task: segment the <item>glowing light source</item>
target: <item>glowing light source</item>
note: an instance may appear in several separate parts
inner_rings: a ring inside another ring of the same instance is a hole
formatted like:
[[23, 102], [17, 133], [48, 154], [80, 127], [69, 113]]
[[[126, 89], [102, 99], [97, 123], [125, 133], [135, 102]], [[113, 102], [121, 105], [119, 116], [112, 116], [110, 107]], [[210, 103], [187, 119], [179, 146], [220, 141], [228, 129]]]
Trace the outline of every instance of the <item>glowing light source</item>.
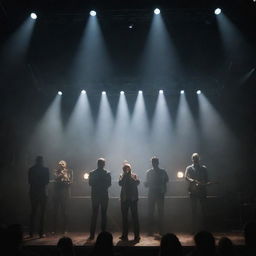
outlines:
[[163, 94], [163, 90], [159, 90], [159, 93], [162, 94]]
[[106, 95], [106, 92], [104, 91], [102, 91], [102, 95]]
[[86, 94], [86, 92], [87, 91], [83, 90], [82, 89], [81, 94]]
[[218, 9], [215, 9], [214, 13], [216, 14], [214, 15], [219, 15], [221, 13], [221, 9], [220, 8], [216, 8]]
[[177, 174], [177, 178], [180, 179], [184, 178], [184, 173], [182, 171], [178, 171]]
[[182, 90], [181, 89], [180, 94], [184, 94], [185, 92], [186, 91]]
[[201, 90], [197, 90], [197, 93], [198, 95], [201, 94]]
[[160, 14], [160, 9], [156, 8], [154, 11], [154, 12], [156, 15]]
[[124, 93], [124, 91], [120, 91], [120, 94], [123, 95]]
[[142, 90], [139, 90], [138, 93], [141, 94], [142, 94]]
[[60, 91], [58, 91], [58, 95], [62, 95], [62, 92]]
[[35, 13], [31, 13], [30, 16], [32, 19], [37, 19], [37, 15]]
[[85, 171], [83, 178], [86, 180], [89, 178], [89, 174], [86, 172]]
[[96, 11], [92, 10], [90, 12], [91, 17], [92, 16], [96, 16]]

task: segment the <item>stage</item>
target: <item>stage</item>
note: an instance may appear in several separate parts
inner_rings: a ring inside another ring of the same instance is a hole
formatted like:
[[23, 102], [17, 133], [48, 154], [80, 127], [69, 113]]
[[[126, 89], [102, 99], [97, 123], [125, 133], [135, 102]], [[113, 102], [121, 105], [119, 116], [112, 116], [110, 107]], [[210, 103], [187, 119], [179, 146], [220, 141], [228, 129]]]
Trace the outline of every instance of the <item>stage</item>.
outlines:
[[[119, 238], [121, 234], [118, 232], [113, 233], [113, 240], [115, 246], [130, 246], [147, 247], [151, 247], [149, 246], [155, 247], [159, 246], [160, 242], [160, 237], [157, 235], [152, 236], [148, 236], [144, 233], [141, 234], [141, 239], [139, 243], [134, 243], [132, 233], [129, 237], [129, 242], [122, 242]], [[25, 246], [52, 246], [56, 245], [58, 241], [63, 235], [55, 235], [47, 234], [46, 238], [39, 239], [36, 235], [33, 239], [25, 237]], [[89, 233], [71, 232], [64, 235], [72, 238], [73, 242], [75, 246], [93, 246], [95, 242], [96, 237], [94, 241], [87, 241], [88, 236], [89, 238]], [[238, 232], [218, 233], [214, 233], [215, 240], [217, 245], [219, 239], [224, 236], [230, 238], [235, 246], [240, 246], [244, 245], [244, 240], [242, 232]], [[193, 235], [188, 233], [176, 233], [183, 247], [190, 247], [194, 246]]]

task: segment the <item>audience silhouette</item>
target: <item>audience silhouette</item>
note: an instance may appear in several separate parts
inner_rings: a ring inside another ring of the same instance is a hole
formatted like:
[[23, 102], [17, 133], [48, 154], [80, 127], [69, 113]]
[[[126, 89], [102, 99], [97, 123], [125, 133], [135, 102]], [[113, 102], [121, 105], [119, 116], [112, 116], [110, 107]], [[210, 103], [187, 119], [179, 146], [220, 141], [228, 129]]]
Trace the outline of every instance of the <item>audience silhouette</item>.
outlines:
[[111, 233], [104, 231], [98, 234], [96, 241], [92, 254], [92, 256], [112, 256], [114, 255], [113, 248], [113, 237]]
[[57, 248], [60, 256], [73, 256], [75, 255], [73, 243], [72, 239], [69, 237], [65, 237], [65, 236], [61, 238], [60, 238], [57, 244]]
[[169, 233], [168, 233], [161, 237], [160, 248], [159, 256], [170, 256], [168, 255], [177, 256], [181, 256], [183, 255], [183, 251], [182, 246], [178, 238], [175, 234]]
[[219, 240], [218, 244], [217, 251], [218, 256], [233, 256], [237, 255], [235, 253], [234, 246], [232, 242], [229, 238], [225, 237], [223, 237]]

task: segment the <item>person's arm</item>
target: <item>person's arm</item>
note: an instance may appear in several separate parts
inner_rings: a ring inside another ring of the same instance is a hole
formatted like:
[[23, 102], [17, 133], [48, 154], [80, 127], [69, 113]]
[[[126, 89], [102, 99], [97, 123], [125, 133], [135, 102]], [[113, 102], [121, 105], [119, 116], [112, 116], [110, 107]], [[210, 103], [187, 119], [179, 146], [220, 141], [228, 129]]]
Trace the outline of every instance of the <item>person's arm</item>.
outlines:
[[135, 174], [133, 174], [132, 177], [133, 180], [137, 186], [140, 184], [140, 181], [137, 175]]
[[118, 184], [120, 185], [118, 186], [123, 186], [125, 183], [125, 178], [126, 178], [124, 173], [122, 174], [120, 174], [119, 180]]
[[107, 187], [110, 187], [111, 185], [111, 173], [109, 173], [111, 172], [107, 173]]
[[93, 173], [91, 172], [89, 172], [89, 176], [88, 180], [89, 186], [93, 186], [94, 184]]
[[196, 181], [190, 176], [190, 167], [187, 167], [185, 173], [185, 177], [188, 181], [192, 182]]
[[164, 182], [167, 183], [169, 182], [169, 177], [166, 171], [164, 169]]
[[71, 169], [69, 169], [70, 173], [70, 177], [69, 182], [71, 185], [73, 182], [73, 170]]
[[144, 185], [147, 189], [149, 186], [149, 170], [146, 174], [146, 182], [145, 180]]

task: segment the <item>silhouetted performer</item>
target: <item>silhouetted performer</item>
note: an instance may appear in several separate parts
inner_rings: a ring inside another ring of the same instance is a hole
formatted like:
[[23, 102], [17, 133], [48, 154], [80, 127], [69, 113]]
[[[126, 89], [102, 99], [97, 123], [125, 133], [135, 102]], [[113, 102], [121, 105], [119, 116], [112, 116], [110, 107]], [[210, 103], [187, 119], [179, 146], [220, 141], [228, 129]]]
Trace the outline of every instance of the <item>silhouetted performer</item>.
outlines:
[[148, 195], [148, 221], [149, 235], [152, 235], [154, 219], [153, 217], [154, 215], [155, 206], [157, 206], [158, 214], [157, 222], [158, 224], [158, 231], [161, 236], [163, 234], [163, 230], [164, 208], [164, 199], [166, 191], [166, 184], [169, 180], [167, 172], [163, 169], [159, 169], [159, 160], [157, 157], [153, 157], [152, 160], [152, 166], [154, 167], [146, 172], [146, 177], [145, 186], [149, 188]]
[[134, 236], [134, 241], [138, 242], [140, 239], [139, 221], [138, 216], [138, 211], [137, 207], [138, 201], [138, 186], [140, 182], [136, 174], [131, 171], [131, 165], [127, 163], [125, 163], [123, 167], [123, 172], [120, 176], [119, 180], [119, 184], [122, 188], [121, 189], [121, 206], [122, 218], [123, 228], [122, 235], [119, 239], [128, 241], [128, 213], [129, 209], [131, 210], [132, 220], [133, 220]]
[[53, 218], [54, 232], [55, 234], [57, 231], [57, 227], [58, 223], [61, 223], [61, 232], [66, 234], [67, 230], [67, 206], [68, 200], [70, 197], [70, 185], [72, 184], [73, 180], [73, 170], [68, 168], [67, 165], [66, 161], [62, 160], [58, 163], [56, 170], [54, 170], [54, 214]]
[[105, 163], [105, 159], [101, 158], [99, 158], [97, 163], [98, 167], [97, 169], [90, 172], [89, 175], [89, 184], [91, 187], [92, 212], [90, 231], [90, 235], [89, 240], [93, 240], [94, 239], [96, 226], [99, 207], [101, 207], [101, 231], [105, 231], [106, 230], [107, 218], [107, 210], [109, 197], [108, 196], [108, 189], [111, 185], [111, 177], [110, 172], [104, 169]]
[[208, 175], [206, 166], [200, 164], [200, 158], [198, 153], [193, 153], [191, 158], [193, 163], [193, 164], [187, 167], [185, 173], [185, 177], [189, 182], [188, 192], [190, 197], [192, 213], [193, 222], [194, 226], [194, 230], [195, 229], [201, 228], [198, 226], [199, 224], [198, 201], [200, 203], [202, 215], [202, 224], [204, 227], [206, 220], [206, 205], [207, 191], [206, 186], [208, 182]]
[[35, 165], [30, 168], [28, 172], [28, 182], [30, 186], [30, 191], [29, 191], [31, 203], [30, 226], [29, 234], [31, 238], [34, 234], [35, 228], [35, 221], [38, 209], [39, 207], [40, 209], [40, 221], [39, 230], [38, 232], [40, 237], [44, 237], [45, 236], [44, 231], [44, 222], [45, 212], [47, 200], [47, 193], [46, 189], [47, 185], [49, 182], [49, 169], [43, 166], [43, 158], [42, 156], [38, 156], [37, 158], [36, 156], [36, 161]]

